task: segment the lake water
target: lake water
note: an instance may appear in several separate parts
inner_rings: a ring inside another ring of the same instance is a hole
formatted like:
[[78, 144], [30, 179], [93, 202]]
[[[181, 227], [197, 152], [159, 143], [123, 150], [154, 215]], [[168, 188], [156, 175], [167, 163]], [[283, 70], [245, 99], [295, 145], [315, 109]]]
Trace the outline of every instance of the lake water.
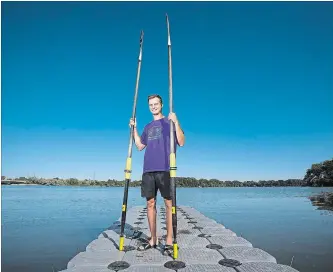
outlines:
[[[120, 216], [123, 193], [123, 188], [102, 187], [76, 187], [14, 186], [2, 186], [2, 271], [7, 272], [18, 271], [33, 272], [58, 271], [66, 268], [67, 262], [80, 251], [84, 251], [85, 247]], [[294, 256], [293, 267], [302, 272], [333, 272], [333, 212], [318, 210], [306, 197], [324, 190], [333, 192], [333, 188], [177, 188], [177, 204], [192, 206], [207, 216], [216, 220], [251, 242], [254, 247], [261, 248], [275, 257], [279, 263], [290, 265], [292, 257]], [[140, 188], [130, 188], [128, 206], [145, 205], [144, 200], [140, 196]], [[158, 205], [164, 205], [159, 194]]]

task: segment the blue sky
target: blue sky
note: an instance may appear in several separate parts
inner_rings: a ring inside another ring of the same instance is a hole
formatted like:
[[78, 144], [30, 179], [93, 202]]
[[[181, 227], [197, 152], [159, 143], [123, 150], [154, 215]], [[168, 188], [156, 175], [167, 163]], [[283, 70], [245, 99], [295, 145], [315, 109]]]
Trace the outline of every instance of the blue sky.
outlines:
[[[160, 93], [164, 99], [164, 114], [168, 114], [168, 62], [165, 12], [169, 15], [171, 29], [173, 73], [174, 107], [186, 135], [186, 145], [178, 150], [176, 175], [200, 178], [217, 178], [223, 180], [248, 180], [302, 178], [310, 164], [332, 158], [333, 150], [333, 49], [333, 3], [261, 2], [252, 3], [240, 2], [182, 2], [131, 3], [99, 2], [2, 2], [2, 175], [17, 177], [21, 176], [94, 178], [104, 180], [110, 178], [123, 179], [129, 139], [128, 121], [131, 115], [137, 68], [138, 44], [141, 28], [145, 33], [137, 112], [138, 127], [140, 131], [151, 118], [146, 99], [150, 93]], [[140, 179], [144, 154], [133, 148], [133, 179]]]

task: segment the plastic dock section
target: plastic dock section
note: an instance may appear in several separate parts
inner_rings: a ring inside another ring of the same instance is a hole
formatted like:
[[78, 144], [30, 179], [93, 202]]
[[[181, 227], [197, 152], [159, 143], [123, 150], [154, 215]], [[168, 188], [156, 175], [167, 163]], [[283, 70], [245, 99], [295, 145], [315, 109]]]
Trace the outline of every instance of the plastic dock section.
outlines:
[[225, 272], [299, 272], [290, 266], [278, 264], [275, 258], [266, 252], [258, 248], [254, 248], [251, 243], [215, 221], [205, 216], [194, 208], [183, 206], [177, 206], [177, 226], [178, 258], [175, 260], [163, 251], [166, 231], [165, 207], [157, 207], [157, 213], [156, 220], [159, 243], [157, 247], [142, 251], [136, 249], [149, 238], [150, 234], [147, 217], [147, 211], [145, 207], [135, 206], [127, 211], [125, 234], [124, 250], [119, 252], [120, 218], [86, 247], [86, 252], [81, 252], [68, 262], [67, 269], [61, 272], [108, 272], [112, 271], [133, 272], [177, 271], [184, 272], [218, 271]]

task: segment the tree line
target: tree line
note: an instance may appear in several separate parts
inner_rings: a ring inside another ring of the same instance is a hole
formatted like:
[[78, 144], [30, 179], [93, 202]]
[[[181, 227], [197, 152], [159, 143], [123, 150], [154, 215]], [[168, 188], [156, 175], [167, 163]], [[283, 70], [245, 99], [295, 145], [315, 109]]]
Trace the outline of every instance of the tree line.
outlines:
[[[177, 187], [267, 187], [290, 186], [306, 186], [303, 180], [297, 179], [277, 180], [273, 180], [249, 181], [241, 182], [236, 180], [232, 181], [223, 181], [215, 179], [199, 179], [188, 177], [176, 177], [176, 183]], [[83, 180], [79, 180], [75, 178], [65, 179], [49, 179], [29, 177], [24, 179], [27, 184], [34, 184], [54, 186], [68, 185], [69, 186], [93, 186], [116, 187], [123, 187], [125, 184], [125, 180], [120, 181], [112, 179], [105, 181]], [[134, 180], [129, 183], [129, 187], [137, 187], [141, 186], [141, 180]], [[22, 180], [23, 176], [19, 179]]]
[[[205, 178], [198, 179], [191, 177], [176, 177], [176, 183], [177, 187], [276, 187], [301, 186], [322, 187], [333, 186], [333, 159], [313, 164], [309, 170], [308, 168], [303, 179], [269, 180], [264, 180], [256, 181], [250, 180], [242, 182], [236, 180], [228, 181], [223, 181], [216, 179], [203, 179]], [[109, 179], [105, 181], [89, 180], [88, 179], [80, 180], [75, 178], [63, 179], [57, 177], [52, 179], [39, 178], [33, 177], [25, 178], [27, 177], [21, 177], [16, 180], [23, 180], [28, 184], [36, 184], [54, 186], [68, 185], [71, 186], [94, 186], [117, 187], [123, 187], [125, 184], [125, 180], [120, 181], [113, 179]], [[141, 180], [135, 180], [130, 182], [130, 187], [139, 187], [141, 184]]]
[[312, 164], [311, 168], [307, 170], [303, 180], [306, 182], [307, 186], [320, 187], [324, 187], [333, 186], [333, 159], [329, 160], [326, 160], [322, 162], [318, 163]]

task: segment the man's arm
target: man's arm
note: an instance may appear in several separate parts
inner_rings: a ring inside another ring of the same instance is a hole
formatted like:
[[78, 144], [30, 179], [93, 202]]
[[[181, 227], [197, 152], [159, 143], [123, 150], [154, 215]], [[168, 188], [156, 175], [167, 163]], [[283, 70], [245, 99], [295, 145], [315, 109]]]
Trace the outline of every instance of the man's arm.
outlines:
[[184, 133], [180, 126], [179, 122], [175, 113], [169, 113], [169, 115], [168, 119], [173, 121], [174, 125], [175, 125], [176, 135], [177, 141], [179, 146], [184, 146], [185, 142], [185, 138]]
[[138, 150], [141, 151], [147, 146], [141, 142], [141, 137], [139, 135], [136, 127], [134, 127], [134, 140]]
[[184, 146], [185, 142], [185, 136], [183, 131], [180, 126], [179, 122], [178, 120], [175, 124], [176, 131], [176, 135], [179, 146]]
[[139, 136], [136, 126], [136, 118], [134, 122], [131, 117], [130, 122], [130, 127], [132, 126], [134, 127], [133, 134], [135, 144], [138, 150], [141, 151], [146, 147], [146, 144], [144, 143], [142, 143], [141, 139], [146, 139], [145, 138], [145, 129], [142, 136], [142, 138]]

